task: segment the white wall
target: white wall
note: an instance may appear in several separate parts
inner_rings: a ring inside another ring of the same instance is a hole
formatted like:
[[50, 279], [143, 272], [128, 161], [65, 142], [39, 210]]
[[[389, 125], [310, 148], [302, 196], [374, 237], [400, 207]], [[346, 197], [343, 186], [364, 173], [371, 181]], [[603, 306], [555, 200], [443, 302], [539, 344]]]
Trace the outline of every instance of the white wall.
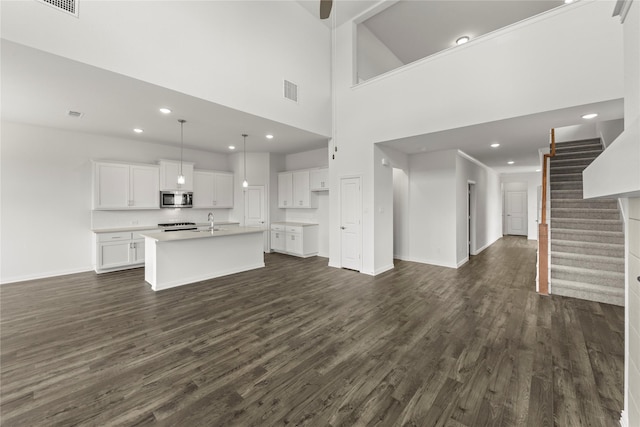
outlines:
[[[203, 99], [323, 135], [330, 134], [330, 81], [329, 77], [330, 45], [329, 28], [294, 1], [80, 1], [78, 19], [39, 2], [21, 1], [2, 1], [1, 32], [3, 38]], [[299, 85], [300, 103], [294, 103], [283, 98], [283, 78]]]
[[593, 139], [599, 136], [597, 131], [595, 122], [582, 124], [555, 128], [555, 138], [556, 142], [564, 142], [581, 140], [588, 139]]
[[[527, 191], [527, 227], [529, 240], [538, 240], [538, 187], [542, 185], [542, 180], [541, 173], [533, 173], [501, 174], [500, 179], [504, 186], [504, 194], [507, 191]], [[503, 220], [503, 233], [506, 234], [506, 225]], [[502, 194], [503, 201], [505, 196]], [[504, 211], [502, 215], [504, 220]]]
[[609, 146], [624, 130], [624, 119], [614, 120], [604, 121], [596, 123], [596, 130], [605, 148]]
[[471, 180], [475, 185], [476, 199], [475, 214], [475, 239], [471, 239], [475, 244], [472, 255], [480, 252], [497, 240], [502, 237], [501, 223], [502, 219], [501, 209], [502, 211], [500, 177], [495, 171], [476, 161], [472, 161], [465, 155], [458, 152], [456, 158], [456, 264], [460, 265], [468, 259], [467, 231], [468, 227], [467, 211], [468, 199], [468, 184]]
[[[0, 280], [6, 282], [90, 270], [92, 266], [91, 251], [92, 227], [129, 226], [134, 220], [140, 225], [154, 225], [160, 222], [182, 219], [206, 222], [207, 209], [182, 210], [164, 209], [145, 211], [91, 213], [92, 189], [92, 160], [113, 160], [154, 164], [161, 158], [174, 159], [179, 158], [179, 149], [175, 147], [27, 125], [3, 121], [0, 134], [2, 142], [0, 149], [2, 202], [0, 223], [1, 249]], [[199, 169], [232, 170], [226, 155], [184, 149], [184, 160], [194, 162]], [[219, 220], [232, 219], [228, 210], [218, 209], [215, 216]]]
[[359, 24], [357, 28], [357, 77], [359, 82], [364, 81], [376, 76], [400, 67], [404, 64], [392, 51], [369, 30], [364, 24]]
[[[381, 206], [375, 203], [376, 185], [373, 143], [531, 114], [622, 97], [622, 55], [619, 48], [622, 38], [622, 29], [611, 17], [611, 4], [607, 2], [579, 2], [574, 4], [492, 34], [462, 46], [439, 53], [353, 87], [353, 54], [354, 48], [353, 23], [349, 22], [337, 28], [336, 71], [337, 116], [335, 144], [338, 148], [335, 161], [331, 161], [332, 193], [337, 194], [340, 176], [359, 173], [363, 178], [363, 270], [374, 271], [393, 261], [377, 253], [386, 254], [386, 248], [372, 245], [377, 231], [375, 218]], [[340, 254], [339, 233], [332, 228], [330, 265], [339, 265]], [[434, 260], [455, 265], [455, 249], [448, 253], [446, 248], [441, 248], [442, 254]], [[334, 224], [339, 224], [339, 200], [332, 198], [330, 220]], [[394, 209], [389, 199], [389, 205], [382, 208], [386, 211]], [[469, 64], [474, 64], [473, 73], [469, 73]]]
[[393, 255], [395, 259], [405, 260], [409, 259], [409, 247], [408, 243], [409, 239], [409, 176], [407, 171], [399, 168], [393, 168], [393, 232], [394, 234]]
[[292, 170], [305, 169], [321, 167], [328, 167], [328, 158], [329, 160], [328, 148], [322, 148], [293, 154], [285, 155], [285, 170], [289, 171]]
[[456, 168], [457, 150], [444, 151], [420, 154], [410, 156], [409, 193], [409, 220], [410, 236], [409, 243], [410, 261], [419, 262], [457, 268], [456, 251]]

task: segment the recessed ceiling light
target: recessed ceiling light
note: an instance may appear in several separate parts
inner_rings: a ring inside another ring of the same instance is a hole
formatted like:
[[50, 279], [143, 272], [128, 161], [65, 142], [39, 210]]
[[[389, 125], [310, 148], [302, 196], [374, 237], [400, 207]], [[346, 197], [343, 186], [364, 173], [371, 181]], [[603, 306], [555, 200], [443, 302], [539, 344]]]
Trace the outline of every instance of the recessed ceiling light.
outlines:
[[227, 149], [231, 150], [235, 150], [236, 147], [233, 145], [231, 145], [227, 147], [229, 148]]
[[268, 139], [272, 139], [275, 137], [271, 134], [267, 134], [265, 137]]
[[540, 169], [536, 169], [535, 172], [539, 172], [542, 170]]
[[457, 39], [456, 42], [457, 45], [461, 45], [467, 43], [470, 39], [470, 37], [468, 36], [462, 36]]
[[598, 116], [598, 114], [596, 113], [590, 113], [582, 116], [583, 119], [592, 119]]
[[507, 163], [510, 165], [514, 164], [514, 161], [508, 161]]
[[164, 114], [170, 114], [172, 112], [169, 108], [163, 107], [164, 108], [160, 108], [159, 111]]
[[501, 145], [498, 143], [492, 143], [490, 146], [490, 147], [495, 148], [499, 147]]
[[565, 5], [566, 4], [569, 4], [574, 2], [574, 0], [564, 0]]
[[143, 129], [139, 128], [135, 128], [132, 130], [136, 133], [143, 133]]

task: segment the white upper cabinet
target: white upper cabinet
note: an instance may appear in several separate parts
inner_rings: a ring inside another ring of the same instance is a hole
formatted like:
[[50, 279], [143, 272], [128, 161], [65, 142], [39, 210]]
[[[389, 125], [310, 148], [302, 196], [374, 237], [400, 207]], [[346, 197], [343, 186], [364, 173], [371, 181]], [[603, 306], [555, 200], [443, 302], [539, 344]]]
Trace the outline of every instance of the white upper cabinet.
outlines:
[[283, 172], [278, 174], [278, 208], [313, 208], [315, 199], [311, 194], [310, 185], [310, 174], [308, 170], [301, 170], [303, 171]]
[[185, 177], [185, 184], [178, 184], [177, 179], [180, 174], [181, 168], [181, 162], [172, 160], [159, 160], [160, 168], [160, 191], [193, 191], [194, 168], [194, 164], [189, 162], [182, 162], [182, 172]]
[[159, 167], [152, 165], [137, 165], [120, 163], [100, 162], [94, 162], [93, 209], [100, 210], [143, 209], [159, 209]]
[[233, 173], [216, 172], [214, 175], [214, 207], [219, 208], [232, 208], [234, 205], [234, 193], [233, 189], [234, 177]]
[[291, 172], [284, 172], [278, 174], [278, 208], [289, 208], [293, 206], [293, 195], [292, 190], [293, 180], [293, 176]]
[[207, 171], [203, 170], [195, 170], [193, 177], [193, 208], [233, 208], [233, 173]]
[[322, 169], [318, 169], [310, 170], [310, 187], [311, 191], [328, 191], [329, 187], [328, 178], [328, 171], [327, 167]]
[[307, 208], [311, 207], [310, 202], [310, 176], [309, 171], [298, 171], [292, 173], [293, 177], [292, 187], [293, 189], [293, 207], [300, 208]]

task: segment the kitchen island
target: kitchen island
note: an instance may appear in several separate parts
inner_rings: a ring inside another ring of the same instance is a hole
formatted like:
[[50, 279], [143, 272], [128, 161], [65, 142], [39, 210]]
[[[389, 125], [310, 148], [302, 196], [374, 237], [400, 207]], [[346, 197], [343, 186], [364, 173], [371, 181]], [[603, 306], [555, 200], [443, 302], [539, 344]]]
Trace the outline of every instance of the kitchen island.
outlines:
[[254, 269], [264, 267], [263, 236], [264, 230], [260, 228], [246, 227], [223, 227], [212, 230], [197, 230], [166, 232], [139, 233], [145, 238], [145, 279], [155, 292], [161, 290]]

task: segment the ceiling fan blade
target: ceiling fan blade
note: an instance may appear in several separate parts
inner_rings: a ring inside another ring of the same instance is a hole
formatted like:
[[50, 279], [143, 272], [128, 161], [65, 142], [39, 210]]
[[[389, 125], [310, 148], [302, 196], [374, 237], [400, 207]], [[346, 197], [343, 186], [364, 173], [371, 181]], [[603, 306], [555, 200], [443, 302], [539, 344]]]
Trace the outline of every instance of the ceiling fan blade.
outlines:
[[320, 19], [325, 19], [329, 18], [331, 12], [332, 6], [332, 0], [320, 0]]

